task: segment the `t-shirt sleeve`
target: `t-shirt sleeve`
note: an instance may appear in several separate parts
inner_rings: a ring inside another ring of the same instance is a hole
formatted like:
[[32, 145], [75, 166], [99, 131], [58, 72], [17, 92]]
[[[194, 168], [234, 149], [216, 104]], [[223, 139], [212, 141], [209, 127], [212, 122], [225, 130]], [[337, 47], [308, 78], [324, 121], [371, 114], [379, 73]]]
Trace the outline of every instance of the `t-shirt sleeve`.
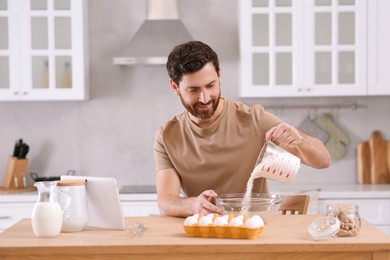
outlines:
[[156, 172], [160, 170], [170, 168], [174, 168], [174, 167], [166, 151], [163, 139], [162, 128], [159, 128], [156, 133], [154, 145], [154, 150], [155, 166]]
[[259, 105], [256, 105], [255, 107], [254, 105], [256, 121], [258, 125], [258, 127], [260, 131], [265, 133], [266, 132], [273, 127], [278, 124], [282, 122], [283, 121], [276, 116], [271, 113], [266, 111], [263, 106]]

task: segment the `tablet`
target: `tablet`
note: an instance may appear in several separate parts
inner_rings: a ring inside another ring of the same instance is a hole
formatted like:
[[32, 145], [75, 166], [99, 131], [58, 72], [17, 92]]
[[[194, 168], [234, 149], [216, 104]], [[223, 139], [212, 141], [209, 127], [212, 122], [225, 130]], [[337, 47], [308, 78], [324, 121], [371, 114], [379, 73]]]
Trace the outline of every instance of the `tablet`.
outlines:
[[86, 188], [88, 208], [89, 220], [87, 226], [93, 227], [124, 230], [126, 227], [125, 220], [117, 186], [116, 179], [112, 178], [101, 177], [79, 176], [63, 175], [60, 180], [86, 180]]

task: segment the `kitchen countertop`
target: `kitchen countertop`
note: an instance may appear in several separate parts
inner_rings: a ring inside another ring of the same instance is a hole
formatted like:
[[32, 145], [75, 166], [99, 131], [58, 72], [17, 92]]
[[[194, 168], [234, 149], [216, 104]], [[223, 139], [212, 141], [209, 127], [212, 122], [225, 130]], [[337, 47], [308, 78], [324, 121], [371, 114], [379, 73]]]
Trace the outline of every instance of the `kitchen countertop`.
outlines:
[[[121, 201], [157, 201], [157, 196], [156, 192], [155, 185], [125, 185], [118, 188]], [[5, 193], [0, 195], [0, 203], [25, 202], [35, 202], [37, 199], [37, 191], [32, 192], [10, 193]]]
[[303, 193], [318, 192], [318, 199], [325, 199], [340, 198], [341, 195], [343, 199], [365, 198], [370, 199], [379, 198], [390, 198], [390, 184], [293, 184], [273, 183], [269, 182], [269, 188], [270, 192], [281, 193], [279, 192], [290, 193]]
[[[390, 184], [350, 184], [328, 184], [324, 183], [302, 184], [286, 184], [269, 180], [268, 183], [270, 192], [298, 193], [307, 192], [318, 192], [319, 198], [339, 198], [341, 193], [344, 198], [390, 198]], [[150, 198], [155, 197], [156, 191], [155, 185], [124, 185], [119, 188], [120, 196], [127, 197], [139, 197], [145, 195]]]
[[156, 201], [157, 199], [156, 189], [155, 185], [124, 185], [119, 188], [120, 197], [121, 201]]
[[145, 194], [156, 193], [156, 186], [154, 185], [124, 185], [120, 187], [119, 192], [122, 194]]
[[182, 225], [184, 219], [169, 217], [129, 217], [125, 221], [142, 222], [147, 228], [143, 235], [135, 238], [130, 236], [126, 231], [109, 230], [90, 228], [81, 232], [71, 233], [61, 233], [58, 237], [47, 239], [36, 238], [33, 233], [30, 219], [25, 219], [0, 234], [0, 258], [24, 259], [29, 257], [39, 259], [163, 259], [254, 259], [390, 259], [390, 238], [382, 233], [367, 222], [363, 220], [362, 227], [358, 236], [345, 238], [335, 237], [319, 241], [314, 240], [307, 234], [307, 228], [312, 221], [320, 217], [319, 215], [286, 215], [275, 217], [264, 229], [259, 238], [254, 240], [240, 239], [192, 238], [185, 235]]
[[[286, 184], [273, 182], [269, 181], [269, 188], [270, 192], [277, 193], [315, 193], [318, 195], [318, 199], [330, 199], [334, 198], [336, 199], [341, 197], [344, 199], [364, 198], [368, 199], [383, 198], [390, 198], [390, 184], [375, 184], [377, 185], [367, 184], [363, 185], [357, 184]], [[157, 197], [154, 186], [139, 186], [142, 187], [147, 187], [146, 191], [140, 191], [139, 188], [135, 189], [127, 188], [123, 189], [123, 187], [132, 187], [130, 186], [122, 186], [119, 188], [120, 194], [120, 199], [126, 201], [153, 201], [157, 200]], [[25, 192], [27, 193], [3, 194], [0, 195], [0, 202], [27, 202], [36, 201], [37, 197], [37, 192]]]
[[[38, 196], [37, 192], [29, 192], [27, 193], [26, 193], [4, 194], [0, 195], [0, 203], [20, 203], [27, 202], [25, 203], [32, 202], [36, 202]], [[157, 194], [155, 193], [135, 193], [137, 194], [123, 193], [125, 194], [120, 193], [119, 196], [121, 201], [157, 201]]]

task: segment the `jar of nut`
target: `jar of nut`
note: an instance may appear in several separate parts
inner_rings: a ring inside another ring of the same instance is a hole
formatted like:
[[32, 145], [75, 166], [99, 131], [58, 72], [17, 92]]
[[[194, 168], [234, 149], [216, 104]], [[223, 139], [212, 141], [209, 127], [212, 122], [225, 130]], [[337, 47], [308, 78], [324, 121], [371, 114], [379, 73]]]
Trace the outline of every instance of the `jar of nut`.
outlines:
[[346, 237], [357, 236], [359, 232], [361, 226], [361, 222], [359, 214], [359, 209], [358, 205], [348, 204], [335, 204], [327, 206], [327, 216], [331, 216], [340, 219], [340, 230], [336, 234], [336, 236], [341, 237]]

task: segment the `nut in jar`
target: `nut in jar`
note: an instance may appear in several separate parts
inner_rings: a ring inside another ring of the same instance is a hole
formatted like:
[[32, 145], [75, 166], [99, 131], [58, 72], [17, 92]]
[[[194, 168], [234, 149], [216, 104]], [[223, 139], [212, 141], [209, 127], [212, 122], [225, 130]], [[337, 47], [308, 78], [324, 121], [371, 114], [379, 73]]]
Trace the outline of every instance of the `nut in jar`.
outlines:
[[340, 229], [335, 235], [339, 237], [346, 237], [357, 236], [359, 232], [361, 226], [361, 222], [359, 214], [359, 209], [358, 205], [348, 204], [335, 204], [327, 206], [327, 216], [331, 216], [340, 219]]

